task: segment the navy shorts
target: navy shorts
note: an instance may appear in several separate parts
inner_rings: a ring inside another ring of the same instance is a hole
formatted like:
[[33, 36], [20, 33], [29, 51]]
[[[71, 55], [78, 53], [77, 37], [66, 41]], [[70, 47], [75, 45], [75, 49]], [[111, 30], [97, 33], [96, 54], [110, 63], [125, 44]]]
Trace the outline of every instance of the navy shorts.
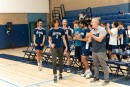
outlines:
[[75, 46], [75, 57], [77, 57], [80, 63], [81, 61], [81, 46]]
[[122, 49], [125, 49], [126, 47], [126, 45], [124, 44], [122, 45], [120, 45], [121, 50]]
[[37, 45], [39, 46], [35, 46], [35, 50], [43, 50], [44, 46], [43, 46]]
[[89, 54], [90, 50], [91, 49], [85, 49], [85, 47], [82, 47], [81, 49], [82, 51], [81, 56], [89, 56], [90, 52]]
[[108, 50], [118, 49], [118, 46], [114, 45], [109, 45], [108, 48]]

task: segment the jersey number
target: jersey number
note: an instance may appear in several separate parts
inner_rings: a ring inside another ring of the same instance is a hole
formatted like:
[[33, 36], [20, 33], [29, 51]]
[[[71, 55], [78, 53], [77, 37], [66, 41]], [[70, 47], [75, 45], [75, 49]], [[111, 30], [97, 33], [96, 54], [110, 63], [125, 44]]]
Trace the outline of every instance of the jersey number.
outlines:
[[56, 35], [56, 39], [58, 39], [58, 35]]

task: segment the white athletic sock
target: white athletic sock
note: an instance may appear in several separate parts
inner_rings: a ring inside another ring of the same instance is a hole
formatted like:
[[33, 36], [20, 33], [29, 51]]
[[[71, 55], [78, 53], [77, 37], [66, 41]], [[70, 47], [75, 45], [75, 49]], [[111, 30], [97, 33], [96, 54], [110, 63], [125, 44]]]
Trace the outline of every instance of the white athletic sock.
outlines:
[[40, 63], [38, 61], [38, 66], [40, 66]]
[[42, 61], [40, 61], [40, 64], [42, 64]]

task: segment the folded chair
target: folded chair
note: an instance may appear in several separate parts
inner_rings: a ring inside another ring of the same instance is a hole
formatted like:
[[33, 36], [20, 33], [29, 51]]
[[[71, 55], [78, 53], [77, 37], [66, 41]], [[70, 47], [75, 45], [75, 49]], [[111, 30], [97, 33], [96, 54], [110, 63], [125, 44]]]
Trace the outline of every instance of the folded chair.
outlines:
[[24, 54], [23, 60], [25, 60], [26, 55], [28, 59], [28, 60], [32, 58], [34, 61], [36, 54], [36, 52], [34, 50], [34, 44], [32, 43], [30, 43], [26, 50], [21, 51], [25, 53]]

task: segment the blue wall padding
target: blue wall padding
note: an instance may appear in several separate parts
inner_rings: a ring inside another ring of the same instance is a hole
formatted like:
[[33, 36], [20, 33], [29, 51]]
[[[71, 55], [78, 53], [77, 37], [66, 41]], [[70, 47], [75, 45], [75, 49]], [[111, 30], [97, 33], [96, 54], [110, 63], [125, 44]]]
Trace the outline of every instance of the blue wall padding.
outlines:
[[[10, 36], [11, 38], [11, 43], [12, 41], [13, 48], [20, 47], [28, 46], [29, 42], [29, 35], [28, 28], [28, 24], [15, 24], [14, 26], [13, 24], [13, 29]], [[10, 40], [8, 34], [5, 32], [7, 32], [3, 26], [4, 25], [0, 25], [0, 49], [7, 48], [11, 47], [10, 46]]]

